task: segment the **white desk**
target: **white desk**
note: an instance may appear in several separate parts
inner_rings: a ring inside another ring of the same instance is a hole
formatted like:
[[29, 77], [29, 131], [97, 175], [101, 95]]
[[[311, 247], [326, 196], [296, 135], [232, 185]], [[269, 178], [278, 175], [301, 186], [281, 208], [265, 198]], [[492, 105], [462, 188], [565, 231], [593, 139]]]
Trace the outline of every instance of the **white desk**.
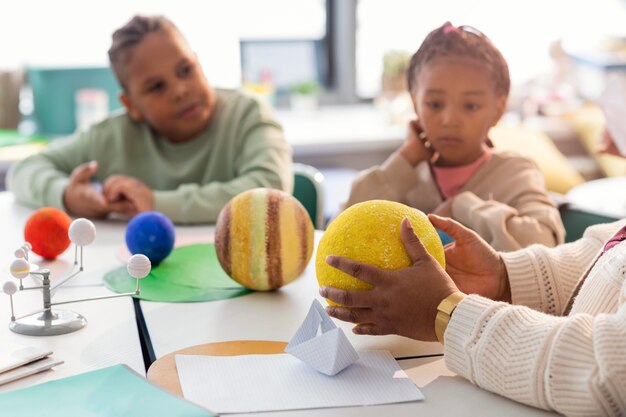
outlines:
[[567, 199], [578, 208], [616, 218], [622, 218], [626, 217], [626, 177], [609, 177], [600, 179], [589, 181], [575, 187], [566, 194]]
[[[313, 261], [302, 278], [278, 291], [267, 293], [256, 293], [233, 299], [214, 302], [183, 304], [141, 302], [157, 357], [184, 347], [207, 342], [238, 339], [289, 340], [304, 317], [313, 298], [318, 296]], [[142, 375], [144, 370], [131, 300], [124, 298], [70, 304], [63, 307], [79, 312], [87, 318], [88, 326], [72, 334], [49, 337], [29, 337], [12, 333], [7, 326], [9, 319], [8, 297], [0, 293], [0, 322], [5, 316], [5, 324], [0, 323], [0, 341], [7, 340], [46, 347], [54, 351], [54, 356], [66, 362], [53, 370], [0, 387], [0, 391], [11, 390], [119, 363], [125, 363]], [[424, 392], [426, 400], [422, 402], [384, 406], [310, 410], [262, 414], [284, 416], [372, 416], [387, 415], [402, 416], [433, 415], [499, 415], [524, 416], [548, 414], [516, 403], [479, 389], [460, 377], [452, 376], [440, 357], [398, 361], [401, 366]], [[98, 234], [93, 246], [85, 249], [87, 273], [59, 289], [54, 300], [101, 295], [108, 292], [101, 284], [102, 274], [119, 264], [115, 255], [124, 242], [125, 222], [96, 222]], [[0, 272], [8, 278], [8, 266], [13, 258], [13, 250], [23, 241], [22, 228], [31, 210], [15, 205], [11, 193], [0, 193], [0, 212], [3, 216], [3, 235], [0, 241]], [[424, 355], [441, 352], [441, 346], [435, 343], [422, 343], [395, 336], [377, 337], [352, 335], [349, 324], [340, 324], [357, 349], [389, 349], [396, 357]], [[193, 239], [211, 239], [212, 227], [178, 227], [176, 235]], [[39, 306], [40, 293], [30, 292], [15, 294], [17, 312]], [[73, 254], [69, 250], [56, 261], [47, 265], [54, 273], [68, 268], [73, 261]]]
[[276, 117], [283, 127], [286, 139], [293, 149], [295, 161], [313, 165], [317, 167], [341, 167], [355, 169], [364, 169], [381, 163], [402, 144], [406, 136], [407, 125], [390, 124], [387, 114], [370, 104], [345, 106], [324, 106], [317, 110], [308, 112], [304, 111], [279, 110], [275, 112]]
[[239, 417], [303, 417], [307, 416], [324, 417], [333, 417], [339, 415], [343, 417], [373, 417], [384, 416], [405, 417], [428, 416], [469, 416], [498, 417], [502, 416], [513, 417], [556, 416], [557, 414], [527, 406], [478, 388], [463, 378], [453, 373], [446, 368], [442, 357], [402, 360], [398, 362], [400, 366], [424, 394], [425, 400], [420, 402], [362, 407], [349, 407], [338, 409], [329, 408], [325, 409], [288, 411], [281, 412], [238, 414], [232, 415]]
[[[7, 391], [120, 363], [124, 363], [140, 374], [146, 374], [135, 318], [133, 303], [130, 297], [67, 304], [57, 307], [81, 313], [88, 321], [86, 327], [76, 332], [64, 335], [44, 337], [25, 336], [12, 332], [8, 327], [10, 319], [9, 297], [0, 292], [0, 342], [9, 341], [45, 348], [54, 351], [54, 357], [66, 362], [49, 371], [0, 386], [0, 391]], [[102, 274], [120, 263], [115, 258], [115, 252], [122, 241], [125, 224], [118, 222], [98, 222], [96, 242], [84, 249], [85, 271], [59, 288], [53, 297], [53, 302], [114, 294], [102, 286]], [[0, 283], [13, 278], [9, 275], [9, 266], [14, 258], [13, 252], [23, 241], [23, 227], [32, 210], [15, 204], [11, 193], [1, 192], [0, 197], [0, 212], [2, 216], [2, 237], [0, 241]], [[42, 308], [42, 298], [40, 290], [19, 291], [13, 296], [16, 317]], [[73, 250], [69, 249], [55, 261], [43, 262], [35, 254], [29, 259], [33, 262], [50, 269], [52, 282], [58, 281], [73, 264]], [[31, 278], [26, 278], [24, 283], [26, 287], [36, 285]]]
[[[271, 340], [288, 342], [294, 334], [306, 315], [314, 298], [319, 298], [324, 306], [326, 302], [318, 296], [318, 285], [315, 273], [315, 252], [302, 276], [292, 283], [276, 291], [270, 292], [257, 292], [232, 299], [209, 302], [181, 304], [141, 301], [141, 305], [154, 351], [157, 358], [174, 351], [190, 346], [212, 342], [235, 340]], [[351, 331], [352, 325], [336, 320], [336, 324], [342, 328], [357, 350], [376, 349], [389, 350], [396, 357], [411, 357], [442, 353], [442, 346], [437, 343], [421, 342], [398, 336], [356, 336]], [[321, 232], [316, 231], [316, 244], [321, 236]]]
[[[0, 386], [0, 392], [8, 391], [121, 363], [126, 364], [140, 375], [145, 375], [145, 368], [135, 318], [133, 303], [129, 296], [97, 301], [75, 303], [59, 306], [58, 308], [77, 312], [86, 318], [87, 324], [83, 329], [66, 335], [39, 337], [20, 335], [9, 330], [9, 304], [7, 295], [0, 294], [0, 318], [2, 322], [0, 326], [0, 342], [9, 341], [29, 346], [36, 346], [51, 350], [55, 359], [63, 360], [64, 364], [55, 367], [51, 370]], [[110, 291], [101, 286], [61, 288], [52, 299], [57, 301], [96, 296], [111, 295]], [[38, 289], [33, 291], [19, 292], [13, 297], [16, 308], [16, 315], [27, 313], [41, 308], [42, 298]]]
[[393, 150], [399, 146], [405, 138], [407, 126], [391, 124], [387, 115], [370, 104], [345, 106], [326, 106], [310, 112], [305, 111], [279, 110], [275, 112], [277, 118], [283, 127], [288, 142], [292, 145], [295, 155], [330, 154], [341, 152], [350, 153], [357, 149], [376, 150]]

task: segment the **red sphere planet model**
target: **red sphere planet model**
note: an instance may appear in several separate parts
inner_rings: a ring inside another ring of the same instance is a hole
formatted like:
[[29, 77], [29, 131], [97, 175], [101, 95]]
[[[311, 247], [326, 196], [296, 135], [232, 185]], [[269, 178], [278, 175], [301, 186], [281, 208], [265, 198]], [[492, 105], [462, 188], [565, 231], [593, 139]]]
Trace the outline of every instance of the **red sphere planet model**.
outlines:
[[45, 207], [35, 211], [30, 217], [26, 223], [24, 230], [24, 239], [32, 245], [32, 251], [46, 259], [54, 259], [66, 250], [70, 244], [70, 240], [68, 236], [68, 230], [71, 223], [71, 218], [63, 211], [59, 209], [51, 207]]

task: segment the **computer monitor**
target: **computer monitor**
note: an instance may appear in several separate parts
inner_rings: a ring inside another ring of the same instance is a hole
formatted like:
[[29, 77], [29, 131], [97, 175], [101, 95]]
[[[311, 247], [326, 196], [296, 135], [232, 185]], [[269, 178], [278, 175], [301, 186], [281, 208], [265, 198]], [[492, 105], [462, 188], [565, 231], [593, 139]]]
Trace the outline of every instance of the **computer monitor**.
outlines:
[[259, 84], [267, 80], [264, 78], [269, 77], [278, 94], [287, 93], [293, 86], [301, 83], [314, 81], [323, 87], [327, 81], [327, 74], [323, 49], [323, 44], [321, 40], [304, 40], [240, 40], [240, 47], [242, 77], [244, 82]]

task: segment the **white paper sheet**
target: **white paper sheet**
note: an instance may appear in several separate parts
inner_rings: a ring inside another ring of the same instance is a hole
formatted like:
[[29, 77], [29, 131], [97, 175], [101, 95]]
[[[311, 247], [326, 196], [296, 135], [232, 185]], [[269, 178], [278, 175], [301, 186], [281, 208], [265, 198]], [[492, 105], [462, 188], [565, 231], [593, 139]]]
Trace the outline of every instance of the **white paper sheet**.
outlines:
[[327, 314], [318, 300], [314, 300], [304, 321], [285, 349], [285, 352], [291, 354], [326, 375], [335, 375], [359, 359], [359, 355], [341, 329], [337, 327]]
[[599, 98], [598, 103], [604, 113], [606, 121], [606, 128], [610, 134], [617, 148], [622, 155], [626, 155], [626, 77], [618, 74], [613, 74], [607, 80], [606, 86], [603, 92]]
[[43, 358], [52, 354], [52, 351], [33, 346], [26, 346], [11, 342], [0, 341], [0, 373], [2, 373], [21, 366], [30, 362]]
[[11, 370], [4, 372], [0, 374], [0, 385], [6, 384], [22, 378], [42, 372], [52, 368], [53, 367], [64, 363], [63, 361], [54, 359], [53, 357], [47, 357], [42, 359], [32, 362]]
[[353, 406], [375, 405], [423, 400], [423, 394], [404, 373], [388, 351], [369, 351], [360, 353], [359, 360], [335, 376], [324, 375], [289, 354], [267, 355], [249, 355], [226, 357], [186, 355], [176, 355], [176, 364], [184, 397], [197, 404], [220, 414]]

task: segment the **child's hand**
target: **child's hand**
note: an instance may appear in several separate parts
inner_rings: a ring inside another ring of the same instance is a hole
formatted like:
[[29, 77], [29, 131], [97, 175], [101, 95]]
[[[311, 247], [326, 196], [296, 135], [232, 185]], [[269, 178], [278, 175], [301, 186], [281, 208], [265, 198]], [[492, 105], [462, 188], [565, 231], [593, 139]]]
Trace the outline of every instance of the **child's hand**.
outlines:
[[460, 290], [467, 294], [478, 294], [494, 300], [511, 302], [510, 287], [506, 268], [499, 254], [475, 232], [465, 227], [454, 220], [429, 214], [429, 219], [434, 226], [452, 237], [455, 241], [445, 246], [446, 270]]
[[409, 123], [407, 135], [407, 139], [400, 149], [400, 154], [413, 166], [417, 166], [420, 162], [431, 159], [433, 155], [433, 149], [423, 135], [423, 130], [416, 119]]
[[98, 166], [96, 160], [77, 166], [72, 172], [70, 176], [70, 182], [66, 188], [63, 195], [63, 203], [66, 209], [73, 215], [94, 218], [104, 217], [112, 211], [119, 209], [117, 204], [110, 205], [101, 193], [93, 185], [90, 179], [96, 173]]
[[375, 286], [372, 290], [346, 290], [330, 287], [322, 287], [319, 294], [346, 307], [326, 307], [328, 314], [343, 321], [358, 323], [353, 329], [353, 333], [375, 335], [396, 334], [427, 341], [436, 341], [435, 322], [437, 307], [442, 300], [457, 290], [456, 285], [434, 258], [427, 253], [424, 247], [414, 233], [409, 220], [403, 219], [400, 232], [402, 240], [413, 265], [401, 270], [383, 270], [345, 258], [336, 256], [328, 256], [327, 261], [330, 265]]
[[621, 152], [620, 152], [615, 144], [613, 139], [608, 130], [604, 129], [601, 138], [600, 142], [600, 146], [597, 152], [603, 154], [608, 154], [618, 156], [622, 156]]
[[133, 177], [121, 175], [114, 175], [107, 178], [103, 185], [104, 195], [109, 203], [124, 202], [126, 203], [119, 212], [132, 216], [144, 211], [154, 210], [154, 195], [151, 189], [141, 181]]

